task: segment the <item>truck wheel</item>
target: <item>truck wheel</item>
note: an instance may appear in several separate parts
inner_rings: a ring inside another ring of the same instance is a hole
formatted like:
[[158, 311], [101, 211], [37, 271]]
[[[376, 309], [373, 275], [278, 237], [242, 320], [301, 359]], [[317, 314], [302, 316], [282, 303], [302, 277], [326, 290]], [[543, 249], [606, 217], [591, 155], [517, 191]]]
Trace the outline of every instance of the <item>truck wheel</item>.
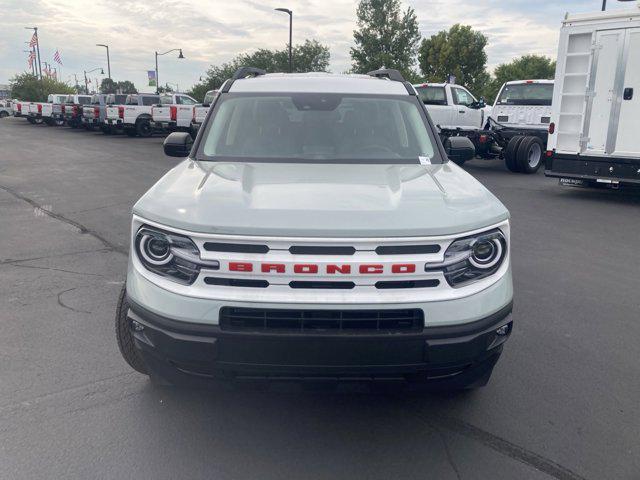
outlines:
[[536, 173], [542, 164], [544, 145], [540, 138], [532, 136], [528, 136], [523, 139], [518, 148], [516, 157], [518, 166], [520, 171], [526, 174], [531, 174]]
[[138, 120], [136, 123], [136, 130], [137, 134], [141, 137], [149, 137], [152, 135], [153, 131], [150, 121], [146, 119], [141, 119], [143, 120]]
[[127, 316], [128, 308], [128, 303], [126, 297], [126, 288], [123, 286], [119, 296], [115, 319], [115, 327], [118, 346], [122, 356], [129, 365], [135, 370], [143, 374], [148, 373], [145, 365], [143, 361], [135, 347], [130, 323]]
[[525, 137], [521, 136], [512, 137], [507, 146], [504, 153], [504, 157], [505, 163], [507, 167], [511, 172], [518, 173], [519, 171], [518, 164], [516, 160], [516, 156], [518, 151], [519, 146]]
[[124, 131], [126, 135], [130, 137], [134, 137], [137, 135], [136, 130], [135, 128], [124, 128]]
[[113, 134], [113, 130], [111, 126], [102, 126], [101, 129], [102, 133], [106, 135], [111, 135]]
[[27, 121], [32, 124], [35, 124], [35, 119], [31, 118], [32, 117], [27, 117]]
[[4, 111], [0, 111], [0, 118], [4, 118], [8, 116], [9, 115], [8, 112]]

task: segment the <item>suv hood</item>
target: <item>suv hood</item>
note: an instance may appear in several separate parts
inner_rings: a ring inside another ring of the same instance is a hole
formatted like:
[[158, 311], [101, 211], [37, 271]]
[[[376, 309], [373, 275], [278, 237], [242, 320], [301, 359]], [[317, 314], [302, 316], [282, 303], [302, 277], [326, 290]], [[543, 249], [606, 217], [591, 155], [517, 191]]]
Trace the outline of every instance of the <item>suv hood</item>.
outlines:
[[134, 205], [133, 213], [146, 219], [172, 227], [195, 232], [248, 235], [325, 237], [399, 237], [456, 234], [492, 225], [508, 218], [508, 212], [501, 202], [474, 178], [452, 162], [439, 165], [313, 164], [291, 163], [243, 163], [201, 162], [187, 159], [168, 172]]

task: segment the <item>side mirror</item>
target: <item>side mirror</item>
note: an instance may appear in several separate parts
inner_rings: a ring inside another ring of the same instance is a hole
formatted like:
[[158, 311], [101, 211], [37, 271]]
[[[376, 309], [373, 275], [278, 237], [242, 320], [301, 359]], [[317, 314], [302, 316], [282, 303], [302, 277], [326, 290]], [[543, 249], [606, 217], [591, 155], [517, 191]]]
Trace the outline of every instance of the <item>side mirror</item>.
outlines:
[[485, 99], [482, 97], [480, 97], [480, 99], [470, 105], [469, 108], [476, 109], [481, 109], [485, 107], [486, 105]]
[[475, 147], [473, 143], [469, 138], [462, 136], [455, 136], [453, 137], [449, 137], [445, 140], [444, 145], [445, 151], [449, 159], [455, 163], [461, 165], [475, 157]]
[[193, 140], [188, 132], [174, 132], [167, 136], [163, 143], [164, 154], [171, 157], [181, 157], [183, 158], [188, 156], [191, 150], [193, 144]]

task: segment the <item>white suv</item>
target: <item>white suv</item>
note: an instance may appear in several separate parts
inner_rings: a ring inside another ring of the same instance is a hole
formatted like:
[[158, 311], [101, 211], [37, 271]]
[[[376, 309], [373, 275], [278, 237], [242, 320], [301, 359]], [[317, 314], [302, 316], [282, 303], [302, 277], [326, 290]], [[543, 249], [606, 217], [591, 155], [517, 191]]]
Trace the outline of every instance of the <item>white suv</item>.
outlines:
[[185, 158], [153, 186], [134, 206], [127, 283], [121, 294], [116, 317], [117, 340], [125, 360], [136, 370], [171, 383], [189, 384], [216, 379], [403, 379], [412, 384], [459, 388], [485, 385], [511, 331], [512, 290], [509, 212], [484, 186], [448, 159], [448, 155], [464, 155], [473, 150], [467, 137], [451, 138], [446, 151], [414, 88], [393, 69], [362, 75], [304, 74], [266, 74], [260, 69], [242, 68], [222, 86], [194, 143], [188, 132], [174, 132], [164, 141], [165, 154]]

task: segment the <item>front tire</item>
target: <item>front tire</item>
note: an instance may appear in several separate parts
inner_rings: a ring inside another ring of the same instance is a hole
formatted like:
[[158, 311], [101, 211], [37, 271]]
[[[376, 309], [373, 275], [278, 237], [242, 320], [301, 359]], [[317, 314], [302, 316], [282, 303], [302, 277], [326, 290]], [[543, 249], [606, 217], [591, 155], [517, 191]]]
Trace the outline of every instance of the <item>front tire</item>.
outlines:
[[528, 136], [523, 139], [518, 148], [516, 158], [519, 171], [526, 174], [532, 174], [537, 172], [542, 164], [544, 145], [540, 138], [533, 136]]
[[0, 111], [0, 118], [5, 118], [9, 115], [8, 112], [4, 111]]
[[118, 346], [122, 356], [127, 363], [135, 370], [143, 374], [148, 375], [147, 369], [135, 346], [132, 332], [130, 322], [127, 315], [129, 307], [126, 296], [126, 288], [124, 285], [119, 296], [115, 319], [115, 327]]

